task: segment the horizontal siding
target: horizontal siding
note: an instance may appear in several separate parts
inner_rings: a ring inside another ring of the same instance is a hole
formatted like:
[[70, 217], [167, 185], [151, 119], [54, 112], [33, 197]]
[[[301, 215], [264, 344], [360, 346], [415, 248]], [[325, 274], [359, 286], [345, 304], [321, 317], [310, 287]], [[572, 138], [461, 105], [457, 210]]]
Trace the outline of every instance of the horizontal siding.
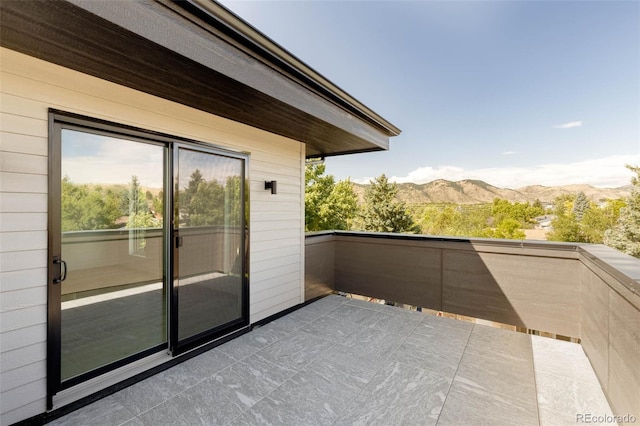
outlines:
[[[250, 205], [250, 312], [252, 323], [302, 302], [303, 280], [303, 171], [304, 144], [171, 102], [28, 57], [2, 48], [2, 84], [0, 96], [0, 239], [0, 334], [2, 370], [2, 423], [17, 421], [44, 411], [45, 382], [46, 332], [48, 120], [47, 109], [52, 108], [212, 144], [218, 147], [249, 153]], [[264, 180], [275, 180], [279, 183], [277, 195], [264, 190]]]
[[45, 137], [30, 136], [0, 131], [0, 153], [18, 153], [44, 156], [46, 157], [48, 153], [48, 141]]
[[1, 272], [0, 275], [0, 292], [6, 292], [28, 288], [42, 286], [42, 283], [46, 281], [47, 277], [47, 270], [45, 264], [40, 268], [26, 269], [13, 271]]
[[47, 231], [47, 222], [48, 218], [46, 213], [0, 213], [0, 232], [31, 231]]
[[0, 192], [0, 213], [10, 212], [11, 213], [30, 213], [47, 212], [47, 194], [19, 193], [4, 193]]
[[41, 406], [45, 405], [45, 401], [44, 397], [33, 402], [20, 407], [17, 409], [3, 413], [3, 417], [0, 421], [0, 426], [11, 425], [16, 423], [22, 419], [28, 418], [32, 416], [31, 412], [32, 413], [38, 413]]
[[[39, 402], [44, 405], [46, 394], [46, 382], [44, 378], [38, 380], [29, 382], [19, 387], [6, 391], [1, 394], [3, 415], [2, 416], [2, 425], [4, 426], [6, 417], [6, 425], [11, 424], [8, 418], [17, 415], [30, 415], [29, 411], [20, 409], [26, 406], [32, 406], [34, 402]], [[19, 413], [8, 415], [13, 411], [17, 411]], [[31, 407], [32, 410], [37, 407]], [[31, 413], [31, 416], [36, 415]]]
[[8, 352], [17, 349], [29, 346], [36, 345], [41, 342], [45, 341], [47, 332], [46, 328], [46, 324], [43, 323], [10, 331], [5, 333], [0, 333], [4, 343], [2, 350]]
[[[2, 299], [0, 299], [0, 315], [5, 312], [11, 314], [20, 312], [20, 310], [29, 307], [46, 305], [47, 301], [47, 290], [41, 286], [10, 291], [2, 292]], [[4, 331], [5, 324], [0, 324], [0, 332]], [[22, 321], [27, 321], [25, 317]], [[28, 319], [33, 320], [33, 317]]]
[[3, 232], [0, 242], [0, 252], [21, 251], [28, 250], [47, 249], [47, 231], [21, 231], [19, 232]]

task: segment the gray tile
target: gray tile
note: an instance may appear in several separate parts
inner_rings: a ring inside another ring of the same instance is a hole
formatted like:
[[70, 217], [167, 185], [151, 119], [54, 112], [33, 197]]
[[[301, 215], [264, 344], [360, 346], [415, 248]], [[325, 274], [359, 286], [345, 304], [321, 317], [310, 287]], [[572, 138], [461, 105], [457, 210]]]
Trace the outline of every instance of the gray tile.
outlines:
[[296, 372], [314, 360], [334, 344], [322, 338], [300, 331], [291, 334], [271, 345], [257, 352], [256, 356], [266, 361], [270, 362], [279, 366]]
[[335, 381], [314, 371], [304, 370], [297, 374], [281, 386], [276, 394], [269, 396], [275, 403], [286, 406], [295, 406], [298, 411], [304, 413], [302, 425], [318, 419], [331, 421], [337, 418], [353, 401], [361, 389], [353, 383]]
[[391, 356], [390, 360], [403, 363], [424, 369], [438, 372], [451, 378], [453, 378], [463, 355], [467, 341], [460, 338], [456, 339], [449, 339], [440, 336], [436, 337], [414, 333], [406, 339], [400, 347]]
[[433, 371], [429, 371], [399, 363], [390, 363], [381, 370], [358, 396], [352, 405], [334, 424], [341, 425], [435, 425], [445, 400], [451, 381], [445, 377]]
[[181, 364], [183, 368], [190, 370], [192, 375], [203, 380], [215, 374], [237, 361], [221, 351], [217, 349], [213, 349], [190, 359]]
[[198, 425], [218, 425], [227, 423], [229, 420], [242, 414], [242, 407], [228, 400], [224, 394], [225, 389], [218, 385], [214, 378], [210, 378], [184, 392], [145, 412], [138, 417], [148, 426], [165, 425], [183, 425], [187, 426]]
[[146, 426], [144, 422], [138, 417], [134, 417], [134, 418], [122, 424], [121, 426]]
[[271, 363], [254, 355], [241, 362], [239, 362], [224, 370], [214, 377], [215, 385], [228, 388], [228, 391], [224, 393], [231, 401], [245, 408], [249, 408], [267, 395], [294, 375], [295, 371]]
[[332, 424], [330, 420], [321, 416], [317, 416], [314, 412], [307, 411], [305, 407], [297, 405], [295, 401], [275, 401], [268, 397], [263, 399], [242, 415], [226, 423], [230, 426], [254, 426], [258, 425], [273, 426], [328, 426]]
[[304, 312], [310, 317], [316, 317], [325, 315], [348, 301], [346, 297], [334, 295], [329, 295], [318, 300], [298, 310]]
[[[581, 423], [577, 421], [578, 419], [575, 413], [562, 412], [558, 412], [544, 407], [539, 407], [540, 426], [556, 426], [577, 425]], [[596, 425], [599, 423], [589, 423], [589, 425]]]
[[114, 395], [117, 400], [134, 414], [138, 415], [158, 405], [202, 381], [205, 378], [197, 375], [197, 370], [184, 365], [183, 363], [166, 370], [144, 380], [122, 390]]
[[59, 426], [70, 426], [92, 424], [98, 424], [106, 426], [113, 425], [119, 425], [131, 420], [135, 419], [134, 414], [126, 408], [112, 395], [91, 404], [49, 423], [50, 425]]
[[301, 321], [297, 320], [290, 314], [272, 321], [269, 325], [276, 329], [288, 334], [299, 329], [300, 328], [310, 321]]
[[368, 309], [358, 307], [347, 304], [342, 304], [327, 315], [331, 317], [341, 321], [362, 326], [367, 324], [370, 318], [375, 315], [375, 311]]
[[327, 316], [323, 316], [304, 326], [301, 330], [312, 335], [324, 338], [333, 342], [340, 343], [346, 342], [355, 333], [360, 329], [360, 327], [351, 323], [343, 321]]
[[378, 329], [363, 327], [350, 336], [348, 340], [344, 342], [344, 345], [351, 348], [357, 349], [359, 354], [364, 357], [374, 358], [383, 361], [390, 357], [392, 353], [396, 351], [407, 337], [410, 332], [408, 328], [403, 328], [404, 332], [400, 331], [393, 333], [386, 333]]
[[604, 394], [599, 385], [594, 385], [559, 375], [536, 371], [536, 381], [538, 393], [538, 403], [541, 408], [569, 414], [572, 414], [574, 419], [577, 414], [586, 413], [590, 413], [594, 415], [612, 415], [611, 410]]
[[488, 355], [481, 352], [466, 350], [462, 358], [455, 377], [463, 381], [469, 385], [493, 394], [501, 396], [506, 399], [514, 398], [523, 402], [531, 401], [536, 402], [536, 385], [533, 364], [532, 360], [516, 357], [508, 357], [503, 354]]
[[579, 344], [542, 337], [533, 335], [535, 336], [531, 336], [534, 362], [537, 370], [558, 375], [562, 375], [594, 385], [599, 386], [599, 382], [593, 370], [591, 365], [582, 348]]
[[241, 360], [253, 354], [259, 350], [283, 338], [289, 333], [276, 325], [271, 323], [255, 329], [218, 347], [220, 351], [228, 355], [235, 360]]
[[508, 330], [481, 325], [475, 324], [471, 333], [468, 344], [468, 349], [478, 351], [491, 355], [497, 353], [505, 353], [509, 356], [525, 358], [532, 358], [531, 340], [529, 335]]
[[348, 298], [347, 305], [360, 307], [361, 308], [377, 311], [381, 311], [385, 310], [385, 305], [372, 302], [364, 301], [364, 300]]
[[383, 333], [396, 336], [405, 337], [412, 333], [420, 324], [420, 322], [401, 315], [394, 315], [387, 312], [378, 312], [375, 316], [371, 317], [369, 321], [365, 326], [378, 330]]
[[350, 347], [338, 344], [327, 351], [305, 368], [308, 370], [312, 370], [335, 382], [350, 384], [362, 388], [371, 380], [378, 370], [382, 367], [385, 360], [379, 357], [365, 353], [359, 347]]
[[478, 383], [470, 382], [456, 376], [447, 397], [438, 422], [438, 426], [474, 426], [478, 425], [509, 426], [516, 424], [522, 426], [538, 426], [537, 404], [534, 398], [524, 402], [515, 398], [506, 397], [502, 395], [495, 394]]
[[474, 327], [473, 323], [468, 323], [451, 319], [432, 316], [427, 316], [424, 321], [420, 322], [414, 330], [413, 335], [427, 336], [438, 342], [458, 341], [462, 341], [466, 343]]
[[474, 327], [474, 323], [457, 319], [438, 316], [429, 314], [425, 314], [423, 320], [423, 324], [445, 329], [454, 329], [467, 330], [470, 332]]

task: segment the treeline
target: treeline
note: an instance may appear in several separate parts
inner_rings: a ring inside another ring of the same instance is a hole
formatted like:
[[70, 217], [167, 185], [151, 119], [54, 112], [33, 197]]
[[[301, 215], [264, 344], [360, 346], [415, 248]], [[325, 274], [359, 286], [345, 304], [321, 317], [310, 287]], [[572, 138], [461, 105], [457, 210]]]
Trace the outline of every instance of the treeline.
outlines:
[[[133, 175], [129, 185], [107, 185], [75, 184], [66, 175], [62, 180], [62, 201], [61, 210], [62, 232], [73, 231], [107, 229], [115, 229], [124, 227], [137, 229], [162, 227], [164, 195], [162, 189], [155, 195], [143, 189], [137, 177]], [[214, 179], [206, 180], [197, 168], [191, 175], [186, 187], [178, 192], [175, 202], [177, 206], [176, 213], [181, 226], [207, 226], [216, 225], [239, 226], [241, 219], [240, 213], [242, 206], [241, 194], [242, 182], [238, 176], [231, 176], [221, 183]]]
[[61, 197], [61, 212], [62, 232], [73, 231], [107, 229], [115, 229], [125, 226], [131, 228], [148, 228], [161, 226], [162, 208], [162, 193], [154, 197], [149, 191], [144, 192], [136, 176], [133, 176], [129, 185], [111, 185], [107, 186], [84, 184], [77, 184], [70, 181], [69, 177], [65, 176], [62, 180]]
[[548, 240], [570, 242], [603, 243], [640, 258], [640, 167], [626, 166], [637, 175], [632, 178], [632, 193], [627, 199], [608, 200], [599, 205], [588, 200], [584, 193], [558, 197], [549, 210], [538, 200], [532, 203], [513, 202], [498, 198], [489, 204], [467, 205], [445, 204], [407, 205], [399, 200], [397, 186], [389, 182], [385, 175], [374, 179], [365, 191], [363, 203], [359, 202], [350, 180], [336, 182], [332, 175], [325, 175], [325, 165], [308, 165], [306, 171], [306, 204], [305, 211], [306, 227], [308, 231], [328, 230], [356, 230], [380, 232], [418, 233], [432, 235], [519, 239], [525, 239], [525, 230], [534, 228], [537, 223], [536, 218], [545, 215], [551, 217], [551, 229], [547, 236]]

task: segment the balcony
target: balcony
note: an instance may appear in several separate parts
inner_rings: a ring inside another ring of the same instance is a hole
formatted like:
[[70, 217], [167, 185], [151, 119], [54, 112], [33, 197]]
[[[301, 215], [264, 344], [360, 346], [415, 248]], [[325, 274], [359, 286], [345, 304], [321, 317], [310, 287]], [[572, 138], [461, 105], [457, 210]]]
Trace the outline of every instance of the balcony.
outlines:
[[355, 424], [520, 425], [631, 422], [640, 420], [640, 322], [639, 261], [600, 246], [484, 240], [467, 240], [410, 236], [334, 232], [307, 236], [306, 293], [309, 300], [334, 292], [364, 295], [428, 309], [508, 324], [519, 330], [534, 330], [579, 339], [581, 344], [393, 307], [333, 294], [320, 299], [222, 345], [58, 419], [52, 424], [244, 424], [338, 425]]

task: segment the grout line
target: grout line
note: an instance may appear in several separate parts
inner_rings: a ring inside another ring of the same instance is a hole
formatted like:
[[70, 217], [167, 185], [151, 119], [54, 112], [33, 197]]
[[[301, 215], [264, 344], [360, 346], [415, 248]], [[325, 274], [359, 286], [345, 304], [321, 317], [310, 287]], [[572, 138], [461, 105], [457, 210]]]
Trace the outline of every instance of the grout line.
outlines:
[[535, 356], [534, 355], [533, 335], [529, 335], [529, 343], [531, 347], [531, 352], [532, 368], [534, 385], [536, 402], [536, 409], [538, 420], [538, 424], [541, 426], [540, 405], [538, 395], [538, 386], [536, 374]]
[[452, 377], [451, 384], [450, 384], [446, 394], [439, 414], [435, 424], [438, 424], [443, 411], [446, 405], [447, 399], [454, 382], [463, 359], [465, 354], [472, 334], [476, 327], [476, 324], [473, 324], [466, 343], [456, 369]]

